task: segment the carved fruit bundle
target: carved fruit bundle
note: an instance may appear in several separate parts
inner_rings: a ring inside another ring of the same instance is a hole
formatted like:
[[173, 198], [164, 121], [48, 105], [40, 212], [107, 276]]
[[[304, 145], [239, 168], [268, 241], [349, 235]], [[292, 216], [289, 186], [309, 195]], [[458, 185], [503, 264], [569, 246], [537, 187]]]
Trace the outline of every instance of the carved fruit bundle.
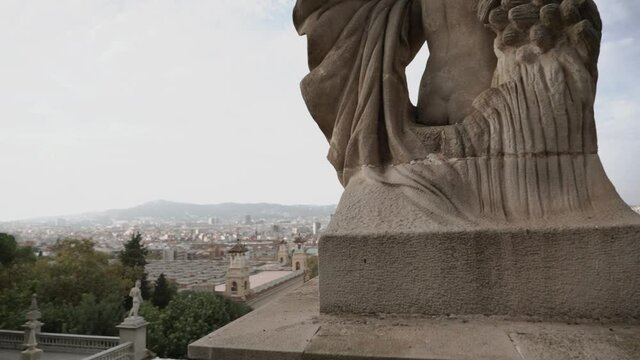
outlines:
[[593, 0], [480, 0], [478, 6], [478, 18], [498, 35], [497, 46], [503, 50], [510, 47], [519, 47], [527, 45], [534, 45], [543, 53], [550, 51], [561, 42], [560, 39], [565, 39], [575, 46], [579, 54], [590, 67], [595, 68], [599, 51], [601, 37], [602, 23], [598, 10]]

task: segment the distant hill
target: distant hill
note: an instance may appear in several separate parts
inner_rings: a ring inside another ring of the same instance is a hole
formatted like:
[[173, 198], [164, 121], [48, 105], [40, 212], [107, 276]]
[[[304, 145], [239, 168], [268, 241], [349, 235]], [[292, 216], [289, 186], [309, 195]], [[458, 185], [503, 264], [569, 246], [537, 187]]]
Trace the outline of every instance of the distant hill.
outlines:
[[213, 204], [207, 205], [173, 202], [160, 200], [146, 203], [131, 208], [121, 209], [114, 209], [105, 211], [66, 216], [54, 217], [70, 220], [127, 220], [146, 219], [161, 220], [191, 220], [215, 217], [222, 219], [237, 219], [249, 215], [254, 219], [265, 218], [316, 217], [328, 216], [334, 213], [336, 205], [287, 205], [263, 203], [248, 204], [232, 203]]

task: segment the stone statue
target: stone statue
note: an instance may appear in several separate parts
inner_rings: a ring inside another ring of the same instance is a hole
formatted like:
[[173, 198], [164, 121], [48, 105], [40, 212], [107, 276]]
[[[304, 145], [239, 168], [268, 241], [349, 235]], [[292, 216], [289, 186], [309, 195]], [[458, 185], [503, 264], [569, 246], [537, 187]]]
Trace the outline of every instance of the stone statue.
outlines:
[[[307, 36], [310, 73], [300, 84], [309, 111], [330, 143], [329, 158], [346, 190], [328, 231], [338, 232], [371, 231], [421, 231], [516, 227], [554, 227], [569, 223], [616, 222], [635, 221], [635, 216], [622, 201], [605, 174], [598, 156], [594, 112], [599, 51], [602, 25], [595, 2], [585, 0], [297, 0], [293, 18], [298, 32]], [[405, 69], [425, 42], [430, 52], [415, 107], [409, 98]]]
[[139, 309], [140, 306], [143, 301], [140, 288], [141, 284], [141, 280], [136, 280], [135, 285], [130, 291], [129, 295], [132, 299], [132, 307], [129, 313], [129, 317], [139, 317], [138, 313]]

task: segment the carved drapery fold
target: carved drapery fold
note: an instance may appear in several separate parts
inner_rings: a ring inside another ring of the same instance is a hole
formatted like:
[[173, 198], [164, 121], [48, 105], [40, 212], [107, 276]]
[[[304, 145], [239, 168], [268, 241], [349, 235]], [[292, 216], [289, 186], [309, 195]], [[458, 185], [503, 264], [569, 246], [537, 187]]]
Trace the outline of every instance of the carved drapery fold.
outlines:
[[405, 69], [414, 57], [422, 44], [419, 40], [420, 30], [415, 22], [410, 21], [412, 0], [352, 0], [332, 1], [302, 0], [297, 3], [294, 13], [295, 24], [300, 34], [306, 34], [308, 38], [310, 74], [301, 83], [304, 98], [313, 117], [329, 141], [331, 146], [328, 158], [339, 173], [341, 181], [346, 185], [349, 176], [343, 176], [345, 170], [355, 169], [364, 165], [377, 166], [408, 162], [417, 158], [426, 157], [427, 153], [419, 139], [409, 126], [415, 117], [415, 110], [409, 99]]

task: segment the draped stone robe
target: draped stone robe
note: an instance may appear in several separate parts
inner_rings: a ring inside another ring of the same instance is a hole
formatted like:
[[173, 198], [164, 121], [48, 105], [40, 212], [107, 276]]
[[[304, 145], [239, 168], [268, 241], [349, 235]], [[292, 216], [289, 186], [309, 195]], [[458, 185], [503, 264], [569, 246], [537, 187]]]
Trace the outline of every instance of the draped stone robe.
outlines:
[[295, 24], [300, 33], [307, 34], [309, 43], [309, 64], [311, 72], [302, 83], [303, 95], [312, 115], [331, 144], [331, 149], [328, 158], [341, 176], [341, 180], [345, 186], [349, 176], [344, 175], [344, 170], [355, 169], [363, 165], [379, 166], [397, 163], [406, 163], [418, 158], [424, 158], [427, 154], [419, 138], [410, 128], [415, 116], [415, 110], [409, 99], [405, 70], [422, 45], [420, 41], [421, 31], [416, 22], [411, 20], [412, 1], [408, 0], [386, 0], [374, 1], [358, 0], [336, 1], [312, 0], [298, 2], [294, 15]]
[[[307, 35], [310, 73], [302, 82], [302, 93], [311, 114], [330, 143], [329, 160], [337, 170], [345, 191], [332, 225], [334, 231], [363, 231], [361, 222], [355, 219], [371, 218], [369, 230], [401, 229], [408, 231], [505, 226], [557, 226], [567, 223], [587, 223], [596, 218], [606, 221], [622, 221], [634, 216], [618, 195], [603, 170], [598, 156], [594, 112], [601, 24], [597, 9], [592, 0], [456, 0], [461, 4], [472, 4], [477, 13], [477, 21], [495, 32], [493, 80], [474, 100], [468, 115], [459, 121], [439, 126], [419, 124], [420, 115], [430, 110], [413, 106], [409, 99], [405, 70], [425, 40], [429, 24], [423, 25], [421, 15], [430, 0], [297, 0], [293, 19], [299, 33]], [[461, 30], [453, 26], [447, 30], [453, 32]]]

